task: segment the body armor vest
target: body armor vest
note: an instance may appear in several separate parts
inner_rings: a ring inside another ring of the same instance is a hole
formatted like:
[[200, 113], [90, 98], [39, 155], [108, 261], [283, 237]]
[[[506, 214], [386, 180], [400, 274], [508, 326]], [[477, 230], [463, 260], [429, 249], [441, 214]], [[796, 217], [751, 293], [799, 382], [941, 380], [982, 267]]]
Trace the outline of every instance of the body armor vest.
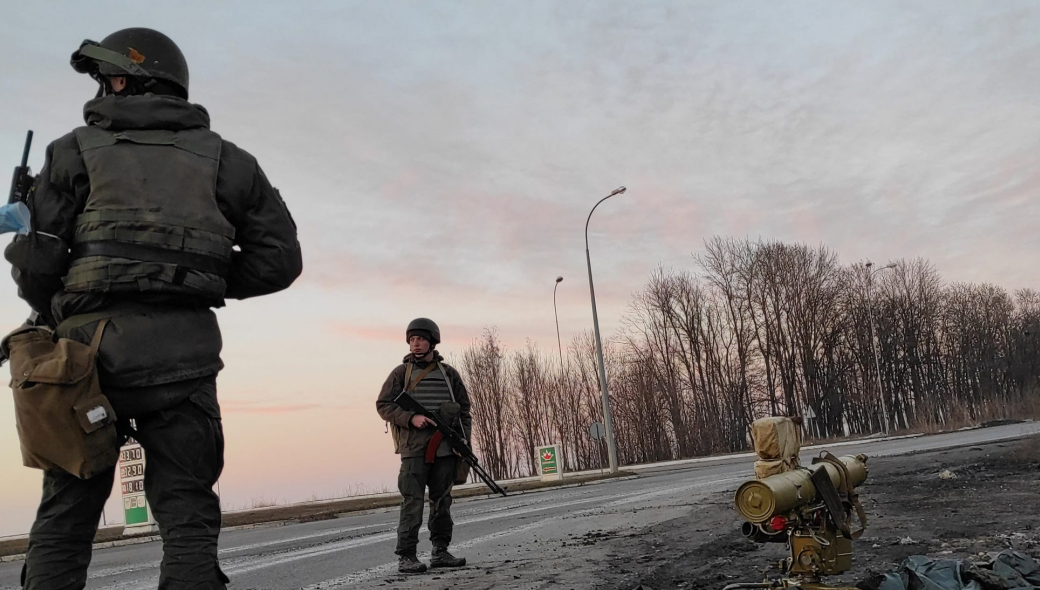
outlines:
[[215, 194], [222, 139], [215, 133], [203, 128], [178, 131], [154, 130], [111, 131], [92, 126], [79, 128], [75, 132], [89, 177], [90, 192], [83, 212], [77, 217], [70, 269], [64, 280], [67, 292], [158, 292], [224, 299], [235, 231], [219, 210]]

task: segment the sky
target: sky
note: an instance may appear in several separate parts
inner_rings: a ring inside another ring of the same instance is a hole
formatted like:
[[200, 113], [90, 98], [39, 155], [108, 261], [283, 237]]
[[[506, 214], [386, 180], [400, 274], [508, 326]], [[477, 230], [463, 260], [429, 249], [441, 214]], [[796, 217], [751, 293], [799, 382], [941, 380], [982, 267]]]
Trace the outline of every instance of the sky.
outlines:
[[[590, 223], [589, 240], [602, 330], [614, 334], [630, 297], [657, 266], [693, 270], [692, 256], [713, 235], [828, 245], [845, 263], [927, 257], [947, 281], [989, 282], [1013, 289], [1040, 288], [1040, 199], [1040, 6], [1032, 2], [690, 2], [403, 2], [112, 2], [0, 2], [0, 162], [16, 166], [28, 127], [37, 133], [30, 164], [39, 170], [46, 144], [82, 124], [82, 104], [96, 92], [93, 81], [68, 67], [69, 56], [85, 38], [97, 40], [122, 27], [158, 28], [179, 43], [191, 68], [191, 99], [210, 110], [214, 131], [255, 155], [298, 223], [305, 264], [303, 276], [285, 293], [230, 304], [220, 311], [226, 367], [218, 381], [227, 446], [220, 493], [226, 509], [395, 488], [398, 461], [373, 404], [382, 382], [406, 352], [403, 329], [413, 317], [431, 317], [441, 325], [444, 352], [456, 354], [492, 325], [511, 351], [531, 341], [550, 352], [555, 346], [553, 281], [563, 275], [556, 297], [563, 342], [592, 326], [584, 251], [584, 223], [593, 204], [621, 184], [629, 190], [601, 205]], [[11, 402], [0, 402], [0, 536], [26, 533], [40, 495], [40, 472], [21, 467]], [[0, 319], [14, 329], [28, 312], [11, 283], [0, 289]], [[105, 513], [109, 522], [122, 519], [115, 497]]]

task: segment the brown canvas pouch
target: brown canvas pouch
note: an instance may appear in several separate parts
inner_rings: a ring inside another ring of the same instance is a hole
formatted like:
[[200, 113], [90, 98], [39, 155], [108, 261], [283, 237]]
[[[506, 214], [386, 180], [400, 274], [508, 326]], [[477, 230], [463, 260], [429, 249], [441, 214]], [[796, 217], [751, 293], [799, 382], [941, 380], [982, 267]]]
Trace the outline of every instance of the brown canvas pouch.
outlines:
[[[442, 418], [450, 423], [454, 423], [458, 422], [461, 426], [459, 419], [461, 409], [459, 404], [455, 402], [446, 402], [441, 405], [438, 413]], [[454, 484], [459, 485], [466, 483], [470, 474], [470, 466], [456, 454], [456, 472], [454, 480]]]
[[456, 457], [456, 473], [454, 481], [455, 486], [464, 484], [468, 481], [471, 469], [469, 464], [464, 461], [461, 457]]
[[96, 366], [97, 351], [108, 319], [99, 321], [90, 346], [64, 337], [58, 339], [50, 329], [25, 325], [4, 338], [1, 346], [11, 365], [11, 387], [14, 399], [16, 425], [24, 466], [45, 470], [61, 469], [82, 479], [87, 479], [115, 465], [118, 461], [120, 440], [115, 428], [116, 416], [108, 400], [101, 392]]

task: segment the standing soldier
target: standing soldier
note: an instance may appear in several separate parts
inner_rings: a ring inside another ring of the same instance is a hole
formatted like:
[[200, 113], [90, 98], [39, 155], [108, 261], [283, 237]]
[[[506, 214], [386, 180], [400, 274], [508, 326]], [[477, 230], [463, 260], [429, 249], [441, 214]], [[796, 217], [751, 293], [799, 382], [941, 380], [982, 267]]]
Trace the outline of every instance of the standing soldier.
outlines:
[[[100, 320], [109, 319], [98, 356], [100, 383], [123, 425], [132, 417], [137, 427], [133, 435], [146, 451], [145, 490], [164, 543], [158, 585], [159, 589], [224, 589], [228, 580], [218, 566], [217, 545], [221, 519], [219, 500], [212, 489], [222, 469], [224, 442], [216, 393], [216, 376], [221, 367], [221, 336], [213, 309], [224, 305], [225, 298], [244, 299], [286, 289], [302, 271], [301, 253], [292, 216], [251, 155], [210, 130], [207, 110], [188, 102], [188, 68], [182, 52], [172, 40], [153, 29], [133, 28], [115, 32], [99, 43], [86, 40], [72, 56], [72, 68], [97, 80], [100, 91], [83, 107], [86, 124], [51, 144], [28, 204], [32, 214], [32, 233], [19, 237], [4, 251], [21, 295], [57, 335], [88, 343]], [[44, 472], [43, 496], [30, 536], [23, 573], [23, 588], [31, 590], [84, 588], [96, 527], [113, 484], [114, 467], [85, 481], [58, 469]]]
[[[456, 478], [459, 461], [445, 440], [435, 447], [430, 447], [436, 425], [427, 417], [404, 410], [393, 401], [405, 389], [423, 406], [455, 421], [468, 440], [471, 429], [470, 400], [460, 376], [454, 368], [442, 362], [443, 358], [434, 348], [440, 341], [440, 329], [431, 319], [419, 318], [412, 321], [406, 329], [406, 338], [410, 351], [401, 364], [392, 371], [383, 386], [376, 403], [378, 414], [391, 425], [396, 452], [402, 457], [398, 483], [403, 500], [400, 512], [396, 553], [399, 557], [399, 571], [406, 573], [423, 573], [428, 567], [417, 558], [418, 533], [422, 523], [424, 495], [429, 488], [430, 515], [428, 525], [432, 546], [431, 567], [462, 567], [467, 560], [452, 555], [448, 550], [452, 538], [453, 522], [449, 511], [452, 503], [451, 490]], [[455, 412], [441, 410], [452, 406], [459, 406]]]

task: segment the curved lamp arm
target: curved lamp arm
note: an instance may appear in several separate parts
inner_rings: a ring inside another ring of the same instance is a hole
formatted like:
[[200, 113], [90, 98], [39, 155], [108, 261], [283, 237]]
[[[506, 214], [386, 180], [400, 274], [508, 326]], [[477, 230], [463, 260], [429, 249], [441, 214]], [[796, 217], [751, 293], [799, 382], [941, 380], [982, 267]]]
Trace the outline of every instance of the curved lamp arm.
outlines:
[[623, 185], [613, 191], [608, 195], [597, 202], [590, 212], [588, 216], [585, 228], [585, 234], [586, 250], [588, 250], [588, 228], [591, 217], [594, 212], [599, 205], [606, 200], [618, 194], [624, 193], [627, 189]]

